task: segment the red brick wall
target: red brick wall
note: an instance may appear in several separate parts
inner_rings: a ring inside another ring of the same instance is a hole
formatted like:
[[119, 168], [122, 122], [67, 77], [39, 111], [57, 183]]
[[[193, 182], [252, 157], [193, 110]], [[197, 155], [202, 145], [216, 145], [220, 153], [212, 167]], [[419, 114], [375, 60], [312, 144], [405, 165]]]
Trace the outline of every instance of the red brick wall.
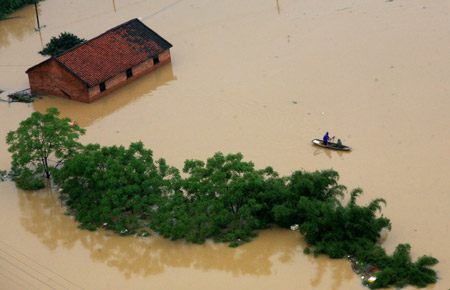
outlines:
[[126, 72], [123, 72], [110, 79], [105, 82], [106, 86], [106, 90], [100, 93], [99, 85], [89, 89], [89, 102], [96, 100], [113, 91], [123, 86], [144, 75], [171, 61], [170, 50], [167, 50], [159, 55], [160, 62], [156, 65], [153, 64], [153, 59], [149, 59], [146, 61], [132, 68], [133, 76], [127, 80], [126, 76]]
[[[106, 86], [106, 90], [100, 93], [99, 85], [88, 89], [86, 85], [69, 71], [55, 60], [52, 59], [28, 71], [28, 74], [31, 90], [37, 92], [89, 103], [96, 100], [113, 91], [121, 87], [171, 61], [170, 50], [167, 50], [159, 55], [159, 63], [154, 66], [152, 58], [132, 68], [133, 76], [127, 80], [125, 71], [109, 79], [105, 82]], [[62, 91], [66, 93], [65, 95]]]
[[28, 75], [31, 91], [57, 96], [74, 100], [86, 102], [88, 101], [88, 89], [86, 84], [84, 83], [73, 74], [55, 60], [51, 59], [38, 66], [28, 71]]

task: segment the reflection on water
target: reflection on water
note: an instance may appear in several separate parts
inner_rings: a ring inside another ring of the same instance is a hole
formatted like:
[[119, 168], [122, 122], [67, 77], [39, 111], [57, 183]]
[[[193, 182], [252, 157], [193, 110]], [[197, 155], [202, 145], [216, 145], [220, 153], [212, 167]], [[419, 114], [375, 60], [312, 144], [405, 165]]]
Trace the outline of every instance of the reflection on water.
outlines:
[[[23, 40], [24, 36], [35, 32], [34, 28], [36, 24], [35, 10], [33, 5], [27, 5], [21, 9], [9, 15], [7, 20], [0, 21], [0, 48], [7, 47], [10, 45], [11, 37], [19, 41]], [[41, 8], [38, 8], [39, 13]]]
[[104, 264], [121, 272], [127, 280], [133, 277], [145, 277], [162, 274], [172, 268], [189, 268], [202, 271], [216, 270], [230, 273], [235, 277], [248, 275], [257, 276], [269, 276], [275, 274], [273, 269], [276, 264], [283, 264], [301, 266], [297, 263], [299, 258], [307, 261], [305, 272], [313, 272], [309, 279], [310, 288], [322, 289], [331, 282], [329, 289], [341, 289], [356, 277], [351, 270], [349, 262], [345, 259], [337, 260], [332, 260], [322, 255], [316, 258], [312, 255], [303, 255], [306, 244], [304, 240], [297, 232], [281, 229], [276, 229], [261, 231], [259, 236], [250, 243], [238, 248], [230, 248], [225, 244], [218, 244], [211, 242], [201, 245], [186, 244], [182, 241], [172, 241], [156, 236], [145, 238], [138, 238], [133, 236], [121, 237], [111, 232], [100, 229], [94, 232], [78, 229], [73, 217], [64, 215], [64, 211], [57, 193], [49, 188], [31, 193], [19, 190], [16, 191], [21, 218], [20, 223], [26, 231], [37, 237], [44, 246], [53, 251], [60, 248], [77, 252], [75, 245], [80, 244], [87, 250], [92, 261]]
[[90, 256], [93, 261], [101, 262], [118, 269], [127, 277], [134, 275], [146, 276], [158, 274], [164, 272], [167, 267], [180, 267], [187, 268], [192, 267], [199, 270], [217, 270], [229, 272], [236, 276], [249, 274], [254, 275], [272, 275], [272, 267], [275, 261], [283, 263], [291, 263], [293, 255], [302, 255], [303, 246], [299, 242], [299, 233], [281, 229], [276, 229], [265, 231], [251, 243], [240, 247], [236, 249], [230, 248], [225, 244], [216, 244], [210, 241], [203, 245], [194, 245], [179, 241], [175, 242], [158, 237], [152, 237], [143, 239], [132, 236], [128, 237], [121, 237], [113, 233], [102, 230], [91, 232], [76, 229], [77, 224], [71, 216], [64, 215], [57, 194], [48, 188], [31, 194], [19, 191], [19, 205], [22, 215], [21, 223], [25, 229], [40, 239], [49, 249], [54, 250], [59, 247], [70, 249], [79, 241], [90, 252]]
[[346, 157], [344, 156], [351, 153], [351, 151], [342, 151], [327, 149], [315, 146], [312, 145], [313, 153], [314, 156], [319, 155], [325, 155], [329, 158], [331, 159], [333, 156], [333, 154], [336, 158], [336, 155], [340, 157], [341, 158]]
[[[343, 183], [350, 188], [361, 186], [365, 191], [361, 203], [383, 196], [389, 204], [382, 212], [391, 219], [394, 227], [384, 244], [390, 253], [399, 242], [411, 243], [415, 255], [432, 254], [441, 261], [435, 268], [442, 278], [433, 288], [440, 289], [449, 283], [445, 272], [449, 267], [449, 231], [444, 222], [449, 219], [448, 176], [450, 160], [448, 130], [449, 116], [448, 76], [450, 38], [441, 37], [448, 32], [447, 0], [435, 0], [426, 9], [414, 2], [361, 1], [357, 3], [328, 1], [248, 1], [198, 1], [160, 0], [68, 1], [46, 0], [41, 5], [46, 27], [39, 36], [34, 30], [36, 23], [32, 5], [11, 14], [24, 17], [0, 22], [0, 90], [18, 90], [28, 87], [25, 69], [44, 60], [37, 52], [53, 36], [65, 31], [89, 38], [131, 18], [142, 16], [148, 25], [172, 41], [175, 47], [173, 57], [177, 78], [173, 75], [172, 66], [168, 65], [92, 104], [85, 104], [48, 96], [32, 105], [20, 104], [0, 105], [0, 135], [4, 136], [35, 110], [43, 112], [48, 106], [55, 106], [82, 126], [89, 126], [87, 141], [104, 145], [125, 144], [139, 139], [179, 168], [187, 158], [205, 159], [215, 152], [241, 152], [259, 168], [271, 165], [284, 176], [300, 168], [310, 171], [332, 168], [339, 172]], [[0, 239], [22, 250], [33, 249], [29, 256], [54, 264], [65, 258], [62, 273], [90, 289], [145, 289], [151, 282], [154, 289], [210, 289], [212, 280], [217, 281], [217, 288], [262, 289], [363, 289], [357, 276], [353, 274], [347, 261], [302, 255], [303, 241], [298, 233], [280, 230], [264, 231], [251, 243], [235, 250], [221, 244], [189, 245], [153, 237], [144, 239], [110, 236], [104, 231], [90, 232], [78, 230], [72, 218], [64, 215], [55, 194], [44, 191], [33, 194], [26, 194], [3, 182], [0, 186]], [[309, 140], [322, 134], [326, 129], [344, 137], [355, 150], [350, 153], [313, 148]], [[7, 168], [11, 162], [5, 142], [0, 142], [0, 168]]]
[[347, 260], [343, 259], [339, 260], [330, 260], [329, 257], [321, 256], [316, 258], [312, 255], [308, 255], [308, 258], [311, 263], [315, 265], [315, 274], [310, 280], [311, 286], [320, 288], [318, 287], [323, 283], [322, 278], [328, 273], [326, 272], [331, 272], [332, 276], [331, 278], [333, 282], [330, 289], [334, 290], [343, 289], [343, 281], [354, 279], [355, 275], [351, 269], [350, 264]]
[[279, 16], [281, 12], [280, 9], [279, 0], [276, 0], [277, 9]]
[[173, 73], [172, 64], [168, 63], [154, 71], [119, 89], [94, 102], [89, 104], [70, 100], [52, 96], [45, 96], [41, 99], [33, 103], [33, 108], [41, 113], [45, 113], [46, 109], [50, 107], [56, 107], [61, 113], [61, 117], [68, 117], [77, 122], [82, 127], [86, 127], [122, 108], [157, 89], [159, 87], [167, 84], [177, 78]]
[[78, 242], [89, 251], [91, 260], [103, 263], [120, 271], [127, 279], [136, 276], [145, 277], [164, 273], [168, 268], [192, 268], [203, 271], [216, 270], [228, 272], [237, 277], [243, 275], [265, 276], [272, 275], [274, 264], [292, 264], [297, 257], [302, 257], [310, 262], [315, 269], [315, 274], [310, 280], [311, 286], [316, 287], [321, 285], [323, 276], [332, 270], [333, 289], [339, 289], [343, 281], [353, 279], [354, 276], [346, 260], [332, 261], [324, 256], [316, 258], [312, 255], [304, 255], [303, 250], [306, 246], [305, 240], [297, 232], [281, 229], [274, 229], [261, 231], [259, 236], [250, 243], [237, 248], [229, 248], [226, 244], [214, 243], [209, 241], [203, 245], [186, 244], [182, 241], [172, 241], [155, 236], [144, 238], [138, 238], [133, 236], [123, 237], [102, 229], [92, 232], [77, 229], [77, 224], [71, 216], [64, 215], [57, 194], [48, 188], [31, 194], [18, 189], [19, 207], [22, 213], [21, 224], [29, 232], [36, 236], [47, 247], [51, 250], [55, 250], [60, 247], [71, 250]]
[[113, 5], [113, 9], [115, 13], [117, 12], [116, 9], [115, 0], [112, 0]]

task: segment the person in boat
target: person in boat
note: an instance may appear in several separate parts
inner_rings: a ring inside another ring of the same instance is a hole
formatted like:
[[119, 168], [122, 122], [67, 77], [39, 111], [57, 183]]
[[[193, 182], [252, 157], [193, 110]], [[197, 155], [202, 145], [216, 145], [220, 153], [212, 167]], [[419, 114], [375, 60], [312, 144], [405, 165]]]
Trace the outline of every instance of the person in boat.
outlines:
[[343, 147], [342, 143], [340, 139], [338, 139], [336, 147], [337, 146], [339, 148], [343, 148], [344, 146]]
[[329, 134], [327, 131], [323, 138], [323, 145], [327, 145], [328, 143], [329, 138], [330, 140]]

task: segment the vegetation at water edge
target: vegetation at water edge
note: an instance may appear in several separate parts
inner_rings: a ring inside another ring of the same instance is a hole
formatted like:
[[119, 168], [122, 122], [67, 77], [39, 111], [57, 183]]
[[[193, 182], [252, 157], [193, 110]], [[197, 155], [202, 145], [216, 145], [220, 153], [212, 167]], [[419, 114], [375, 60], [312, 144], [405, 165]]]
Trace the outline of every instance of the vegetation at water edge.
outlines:
[[8, 14], [20, 8], [25, 5], [29, 4], [33, 4], [42, 1], [40, 0], [1, 0], [0, 3], [0, 20], [4, 19]]
[[[386, 201], [380, 198], [374, 199], [366, 205], [357, 205], [357, 199], [364, 192], [359, 188], [353, 189], [346, 204], [341, 201], [347, 191], [346, 187], [338, 183], [339, 175], [335, 170], [325, 170], [310, 172], [299, 170], [288, 176], [281, 176], [269, 166], [263, 169], [255, 169], [253, 162], [245, 161], [242, 153], [230, 154], [216, 153], [205, 161], [192, 159], [184, 161], [183, 178], [178, 169], [167, 164], [164, 158], [154, 160], [152, 151], [145, 148], [142, 142], [132, 143], [127, 149], [123, 146], [101, 146], [97, 144], [82, 146], [76, 141], [85, 130], [69, 123], [69, 119], [59, 119], [56, 108], [50, 108], [45, 115], [36, 112], [29, 118], [21, 123], [18, 130], [8, 133], [7, 141], [13, 154], [13, 168], [18, 186], [31, 189], [40, 187], [39, 178], [53, 176], [53, 180], [62, 190], [61, 195], [70, 211], [81, 224], [82, 228], [94, 230], [102, 226], [124, 235], [133, 234], [148, 236], [150, 230], [172, 240], [181, 239], [194, 243], [203, 243], [207, 239], [230, 243], [229, 247], [236, 247], [251, 240], [257, 235], [257, 231], [274, 225], [285, 228], [295, 223], [299, 225], [299, 231], [308, 243], [305, 254], [326, 255], [333, 259], [342, 258], [348, 255], [355, 257], [362, 263], [373, 265], [381, 270], [372, 274], [377, 278], [373, 283], [363, 282], [372, 289], [394, 286], [399, 287], [410, 285], [422, 287], [436, 282], [437, 274], [431, 267], [439, 262], [433, 256], [422, 256], [413, 263], [410, 253], [411, 247], [407, 244], [399, 244], [393, 254], [389, 255], [377, 243], [383, 230], [391, 230], [390, 220], [379, 213]], [[51, 153], [58, 161], [50, 166], [48, 161]]]
[[77, 142], [78, 138], [85, 133], [85, 129], [80, 128], [77, 124], [72, 124], [70, 118], [58, 118], [60, 112], [55, 108], [48, 108], [46, 115], [39, 112], [33, 112], [31, 116], [20, 123], [19, 128], [15, 131], [10, 131], [6, 137], [6, 142], [9, 146], [8, 150], [12, 155], [12, 168], [11, 172], [15, 181], [20, 188], [28, 190], [32, 190], [39, 189], [44, 187], [44, 178], [50, 178], [52, 170], [57, 168], [72, 156], [80, 150], [83, 146]]

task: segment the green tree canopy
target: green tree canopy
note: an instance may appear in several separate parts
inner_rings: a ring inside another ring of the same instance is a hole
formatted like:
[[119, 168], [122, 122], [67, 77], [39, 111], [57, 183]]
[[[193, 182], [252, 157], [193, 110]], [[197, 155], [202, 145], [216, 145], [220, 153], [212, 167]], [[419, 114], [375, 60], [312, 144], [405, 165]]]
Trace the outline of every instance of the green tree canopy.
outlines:
[[131, 143], [129, 150], [122, 147], [101, 147], [97, 145], [88, 145], [82, 153], [75, 155], [66, 162], [63, 168], [54, 173], [55, 179], [69, 198], [67, 204], [84, 227], [92, 230], [102, 225], [122, 233], [129, 233], [149, 227], [166, 238], [181, 239], [195, 243], [202, 243], [209, 238], [235, 246], [251, 240], [256, 234], [256, 230], [265, 228], [273, 224], [284, 227], [298, 223], [300, 232], [313, 249], [314, 255], [325, 254], [333, 258], [341, 258], [347, 255], [355, 256], [362, 266], [369, 264], [381, 270], [373, 274], [378, 278], [371, 285], [367, 280], [362, 281], [372, 289], [393, 286], [402, 287], [408, 284], [423, 287], [436, 281], [437, 274], [431, 267], [439, 261], [431, 256], [422, 256], [414, 264], [411, 260], [409, 244], [399, 244], [393, 254], [389, 256], [377, 242], [383, 229], [391, 230], [390, 220], [377, 213], [386, 202], [382, 199], [375, 199], [365, 206], [358, 205], [356, 201], [362, 190], [358, 188], [351, 191], [348, 203], [344, 206], [339, 198], [343, 196], [346, 188], [338, 183], [339, 176], [336, 171], [328, 170], [311, 172], [295, 171], [291, 176], [281, 177], [270, 167], [256, 171], [253, 163], [244, 161], [241, 153], [225, 155], [219, 152], [205, 162], [198, 160], [186, 160], [183, 170], [185, 178], [180, 177], [178, 170], [167, 165], [162, 158], [154, 163], [151, 150], [143, 149], [143, 143]]
[[62, 32], [58, 37], [52, 37], [49, 43], [47, 43], [43, 50], [39, 52], [40, 54], [49, 56], [54, 57], [80, 44], [86, 41], [85, 39], [82, 39], [71, 33], [66, 32]]
[[[409, 244], [399, 244], [391, 256], [387, 256], [386, 254], [378, 256], [376, 260], [380, 260], [382, 259], [387, 261], [380, 272], [376, 273], [377, 278], [374, 283], [368, 285], [371, 289], [386, 288], [393, 285], [396, 287], [401, 288], [409, 285], [413, 285], [419, 287], [425, 287], [429, 284], [437, 283], [437, 274], [433, 269], [429, 268], [439, 262], [436, 258], [429, 256], [423, 256], [418, 258], [416, 262], [412, 262], [410, 251], [411, 248]], [[374, 262], [376, 265], [377, 261]]]
[[[47, 113], [33, 112], [31, 116], [20, 123], [19, 128], [15, 131], [11, 131], [7, 134], [6, 141], [9, 146], [8, 151], [12, 153], [12, 168], [17, 174], [18, 181], [25, 181], [29, 178], [43, 174], [49, 179], [51, 175], [51, 168], [56, 168], [71, 156], [73, 156], [83, 146], [77, 142], [78, 138], [85, 133], [85, 130], [80, 128], [77, 124], [72, 124], [70, 118], [59, 118], [59, 111], [52, 107], [47, 109]], [[33, 185], [32, 187], [25, 189], [33, 189]]]
[[303, 221], [300, 227], [300, 231], [305, 237], [308, 244], [315, 246], [314, 252], [316, 255], [322, 253], [328, 254], [332, 258], [341, 258], [349, 254], [356, 254], [356, 245], [369, 243], [374, 244], [380, 236], [381, 230], [385, 228], [391, 230], [391, 225], [388, 218], [376, 216], [376, 211], [381, 210], [380, 203], [385, 203], [384, 199], [376, 199], [366, 206], [358, 206], [355, 198], [363, 192], [359, 188], [352, 191], [349, 203], [345, 207], [335, 200], [329, 199], [322, 201], [302, 197], [297, 205]]
[[271, 194], [276, 197], [276, 202], [273, 203], [271, 209], [274, 221], [279, 225], [283, 227], [288, 227], [295, 223], [301, 224], [305, 219], [304, 211], [298, 205], [302, 198], [317, 202], [331, 201], [333, 203], [338, 203], [338, 197], [343, 197], [346, 187], [338, 183], [339, 175], [335, 170], [324, 170], [311, 172], [301, 171], [295, 171], [290, 176], [285, 178], [284, 191], [281, 186], [277, 186], [276, 190]]
[[177, 169], [167, 165], [164, 159], [160, 159], [154, 162], [152, 150], [144, 149], [142, 142], [137, 142], [130, 145], [128, 149], [121, 146], [102, 147], [90, 144], [81, 153], [74, 156], [65, 163], [64, 167], [54, 173], [55, 182], [63, 188], [63, 193], [69, 196], [67, 204], [76, 214], [77, 219], [87, 228], [93, 230], [106, 223], [108, 228], [118, 231], [130, 233], [136, 229], [145, 226], [153, 207], [161, 196], [176, 190], [179, 183], [179, 173]]
[[219, 152], [205, 162], [198, 160], [186, 160], [183, 171], [189, 176], [183, 180], [182, 187], [184, 193], [178, 193], [163, 200], [152, 220], [153, 229], [172, 239], [183, 238], [191, 242], [202, 243], [205, 239], [213, 237], [217, 240], [224, 241], [247, 241], [255, 235], [254, 230], [263, 227], [262, 223], [257, 217], [257, 213], [262, 209], [263, 205], [259, 196], [264, 190], [265, 179], [276, 175], [270, 167], [263, 170], [255, 170], [253, 162], [244, 162], [241, 153], [224, 155]]

